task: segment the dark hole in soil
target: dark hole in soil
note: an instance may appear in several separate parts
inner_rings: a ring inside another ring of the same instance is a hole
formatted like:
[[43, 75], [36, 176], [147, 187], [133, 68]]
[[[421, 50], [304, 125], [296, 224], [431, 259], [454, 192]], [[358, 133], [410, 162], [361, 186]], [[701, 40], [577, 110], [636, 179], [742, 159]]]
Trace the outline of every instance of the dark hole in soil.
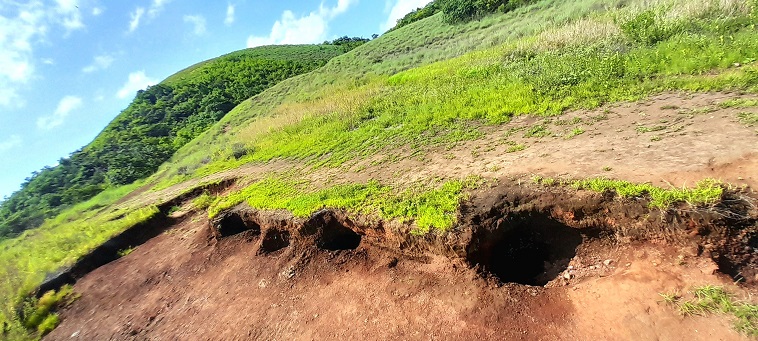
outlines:
[[481, 270], [496, 277], [502, 282], [510, 282], [528, 285], [543, 286], [557, 277], [567, 268], [570, 261], [576, 254], [576, 248], [584, 241], [579, 231], [543, 215], [520, 217], [508, 217], [495, 229], [479, 236], [480, 241], [478, 247], [470, 248], [468, 260], [473, 265], [480, 265]]
[[758, 267], [755, 265], [758, 264], [758, 233], [749, 232], [739, 238], [728, 238], [715, 254], [712, 253], [712, 258], [718, 266], [720, 272], [729, 276], [737, 283], [742, 283], [753, 284], [758, 283]]
[[221, 237], [225, 237], [241, 233], [250, 230], [254, 233], [260, 233], [260, 227], [257, 223], [250, 221], [246, 221], [241, 217], [237, 214], [232, 213], [225, 216], [219, 221], [218, 226], [218, 231]]
[[317, 241], [317, 246], [322, 249], [333, 251], [342, 250], [351, 250], [356, 249], [360, 244], [362, 236], [333, 219], [328, 219], [325, 223], [322, 229], [321, 234]]
[[269, 253], [277, 251], [285, 248], [290, 245], [290, 233], [286, 231], [272, 229], [267, 231], [262, 239], [260, 250], [261, 253]]

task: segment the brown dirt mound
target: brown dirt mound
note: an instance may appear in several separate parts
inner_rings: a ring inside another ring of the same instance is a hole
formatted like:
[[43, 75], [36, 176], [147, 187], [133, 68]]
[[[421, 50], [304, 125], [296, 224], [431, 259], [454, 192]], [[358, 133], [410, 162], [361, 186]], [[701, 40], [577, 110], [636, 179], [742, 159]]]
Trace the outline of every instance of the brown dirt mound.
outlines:
[[660, 300], [659, 292], [684, 291], [696, 285], [718, 283], [743, 296], [751, 288], [734, 286], [711, 259], [711, 252], [719, 253], [717, 245], [704, 246], [712, 237], [731, 230], [722, 211], [713, 210], [657, 212], [649, 210], [644, 202], [624, 201], [597, 194], [550, 189], [530, 189], [505, 182], [500, 186], [478, 194], [462, 207], [459, 227], [450, 233], [417, 237], [408, 233], [409, 226], [394, 225], [324, 210], [307, 219], [296, 219], [286, 212], [260, 212], [240, 205], [210, 222], [195, 213], [125, 257], [93, 271], [74, 286], [83, 296], [61, 314], [63, 323], [45, 338], [50, 340], [91, 339], [239, 340], [244, 339], [413, 339], [570, 340], [585, 339], [738, 340], [744, 338], [732, 330], [727, 317], [682, 317]]

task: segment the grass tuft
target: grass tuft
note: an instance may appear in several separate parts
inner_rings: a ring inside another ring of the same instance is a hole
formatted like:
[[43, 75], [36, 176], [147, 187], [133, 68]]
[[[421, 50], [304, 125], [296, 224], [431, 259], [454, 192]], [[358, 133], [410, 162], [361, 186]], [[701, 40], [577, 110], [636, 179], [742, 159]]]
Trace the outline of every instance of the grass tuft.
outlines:
[[738, 114], [738, 118], [741, 123], [749, 127], [751, 127], [755, 125], [758, 125], [758, 113], [743, 112]]
[[701, 205], [711, 205], [720, 201], [723, 194], [723, 188], [721, 182], [713, 179], [705, 179], [697, 183], [694, 188], [680, 188], [665, 189], [648, 184], [635, 184], [627, 181], [602, 178], [596, 178], [592, 179], [579, 180], [572, 183], [571, 186], [577, 189], [585, 189], [600, 192], [612, 191], [623, 198], [640, 197], [646, 195], [650, 197], [649, 207], [655, 208], [664, 209], [676, 203], [684, 202], [694, 206]]
[[[710, 313], [717, 313], [730, 314], [735, 318], [734, 325], [735, 329], [751, 337], [758, 337], [758, 305], [745, 302], [735, 301], [734, 297], [721, 287], [709, 285], [698, 287], [693, 290], [694, 299], [681, 302], [678, 307], [681, 314], [686, 315], [706, 315]], [[669, 303], [676, 303], [678, 300]]]

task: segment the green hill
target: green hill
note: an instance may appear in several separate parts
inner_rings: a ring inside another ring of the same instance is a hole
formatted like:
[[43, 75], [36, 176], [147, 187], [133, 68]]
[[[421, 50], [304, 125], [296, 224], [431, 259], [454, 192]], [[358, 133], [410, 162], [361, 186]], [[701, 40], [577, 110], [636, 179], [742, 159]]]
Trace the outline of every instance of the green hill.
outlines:
[[[237, 64], [219, 62], [240, 55], [241, 51], [189, 68], [146, 91], [90, 145], [77, 154], [96, 164], [77, 163], [75, 168], [57, 168], [37, 176], [24, 187], [37, 188], [37, 180], [70, 169], [93, 174], [77, 173], [62, 179], [88, 179], [83, 186], [60, 183], [60, 206], [44, 201], [42, 207], [64, 207], [113, 186], [92, 199], [69, 208], [37, 229], [0, 243], [0, 260], [9, 265], [0, 271], [0, 299], [5, 303], [0, 319], [22, 329], [14, 314], [26, 294], [50, 272], [72, 262], [116, 233], [159, 213], [154, 205], [203, 181], [217, 180], [220, 173], [254, 165], [266, 170], [251, 175], [237, 191], [216, 197], [205, 195], [201, 206], [213, 215], [242, 202], [259, 209], [286, 209], [302, 217], [326, 206], [380, 218], [415, 222], [414, 234], [444, 233], [456, 225], [456, 213], [467, 188], [479, 187], [481, 179], [424, 179], [406, 187], [382, 183], [366, 174], [355, 180], [313, 182], [302, 175], [324, 169], [357, 172], [367, 164], [392, 163], [401, 154], [423, 161], [430, 150], [453, 147], [458, 143], [482, 138], [489, 128], [502, 126], [519, 116], [553, 117], [572, 109], [592, 109], [608, 103], [635, 100], [666, 91], [735, 91], [758, 94], [758, 3], [754, 0], [697, 1], [693, 0], [540, 0], [518, 7], [495, 1], [436, 0], [441, 10], [412, 18], [380, 37], [338, 56], [344, 50], [321, 46], [307, 48], [308, 64], [276, 47], [268, 47], [293, 58], [275, 61], [294, 71], [265, 82], [254, 91], [227, 94], [223, 84], [209, 74], [227, 78]], [[634, 194], [654, 192], [673, 198], [661, 206], [677, 202], [688, 190], [663, 191], [648, 185]], [[112, 205], [143, 184], [153, 188], [139, 199]], [[205, 96], [192, 102], [184, 99], [185, 90], [177, 84], [204, 89]], [[454, 5], [476, 5], [454, 19], [444, 9]], [[185, 103], [197, 109], [197, 116], [183, 116]], [[59, 212], [47, 209], [35, 222]], [[149, 176], [144, 183], [116, 187]], [[267, 62], [255, 70], [272, 70]], [[538, 127], [523, 134], [540, 134]], [[7, 210], [0, 217], [12, 222]], [[75, 200], [65, 201], [67, 190]], [[714, 200], [709, 196], [693, 203]], [[2, 208], [15, 203], [12, 197]]]
[[88, 145], [60, 161], [58, 166], [45, 168], [35, 173], [22, 185], [22, 189], [12, 195], [0, 205], [0, 239], [40, 225], [44, 219], [52, 217], [62, 209], [90, 198], [109, 187], [127, 184], [150, 175], [178, 149], [218, 121], [239, 103], [285, 79], [321, 67], [330, 59], [345, 52], [342, 45], [268, 46], [234, 52], [190, 67], [171, 76], [159, 84], [138, 92], [132, 103], [122, 112]]

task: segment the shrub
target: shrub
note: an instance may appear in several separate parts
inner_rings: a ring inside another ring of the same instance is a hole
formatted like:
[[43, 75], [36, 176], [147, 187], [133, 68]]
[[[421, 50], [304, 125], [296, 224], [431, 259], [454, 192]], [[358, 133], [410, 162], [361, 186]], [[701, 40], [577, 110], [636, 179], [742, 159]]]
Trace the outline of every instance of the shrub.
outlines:
[[635, 16], [630, 20], [620, 25], [622, 30], [632, 41], [645, 45], [654, 45], [671, 37], [681, 30], [681, 24], [675, 23], [665, 23], [657, 17], [656, 13], [652, 10], [648, 10], [640, 13]]

